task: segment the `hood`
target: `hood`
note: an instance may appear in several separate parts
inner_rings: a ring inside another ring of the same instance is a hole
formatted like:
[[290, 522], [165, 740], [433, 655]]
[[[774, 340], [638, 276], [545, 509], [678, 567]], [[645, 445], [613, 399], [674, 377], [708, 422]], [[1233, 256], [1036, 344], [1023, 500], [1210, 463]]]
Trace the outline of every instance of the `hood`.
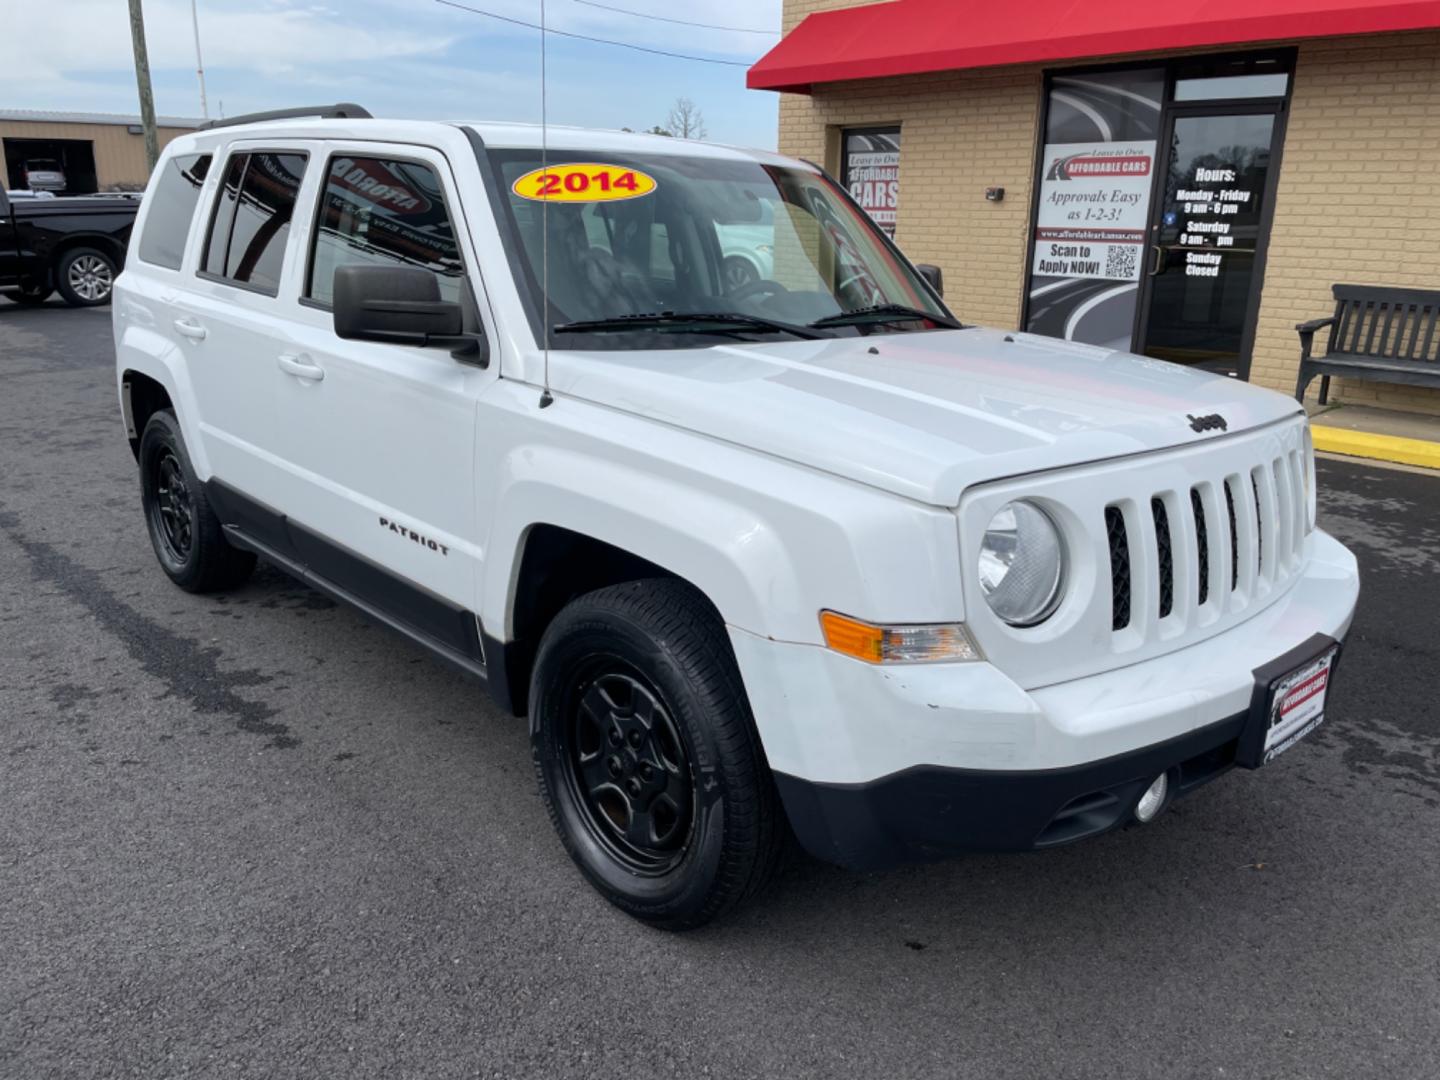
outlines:
[[[697, 349], [552, 353], [551, 385], [567, 394], [791, 461], [934, 505], [956, 506], [964, 489], [976, 483], [1173, 447], [1247, 430], [1298, 414], [1294, 400], [1244, 381], [1131, 354], [1034, 335], [977, 329], [725, 346]], [[1194, 424], [1191, 419], [1219, 415], [1225, 423]]]

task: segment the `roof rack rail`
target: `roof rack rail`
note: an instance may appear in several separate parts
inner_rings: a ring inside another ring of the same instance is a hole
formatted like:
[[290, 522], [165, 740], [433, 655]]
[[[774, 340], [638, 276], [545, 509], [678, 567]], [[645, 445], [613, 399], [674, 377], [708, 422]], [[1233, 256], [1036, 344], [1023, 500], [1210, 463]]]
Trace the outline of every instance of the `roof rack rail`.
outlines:
[[212, 120], [200, 125], [200, 130], [267, 121], [301, 118], [344, 119], [369, 119], [374, 118], [369, 111], [354, 103], [342, 102], [331, 105], [301, 107], [244, 114], [222, 119]]

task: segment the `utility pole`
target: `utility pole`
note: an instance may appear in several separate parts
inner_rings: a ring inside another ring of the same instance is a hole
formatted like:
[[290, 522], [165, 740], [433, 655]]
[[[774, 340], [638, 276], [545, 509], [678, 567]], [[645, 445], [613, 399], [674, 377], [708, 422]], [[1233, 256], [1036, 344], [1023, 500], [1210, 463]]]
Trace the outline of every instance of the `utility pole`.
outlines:
[[137, 82], [148, 169], [153, 171], [159, 154], [152, 90], [146, 45], [141, 0], [129, 0], [129, 8]]
[[192, 22], [197, 63], [197, 74], [199, 82], [199, 92], [202, 115], [204, 119], [209, 120], [205, 83], [198, 20], [197, 0], [191, 0], [192, 12]]

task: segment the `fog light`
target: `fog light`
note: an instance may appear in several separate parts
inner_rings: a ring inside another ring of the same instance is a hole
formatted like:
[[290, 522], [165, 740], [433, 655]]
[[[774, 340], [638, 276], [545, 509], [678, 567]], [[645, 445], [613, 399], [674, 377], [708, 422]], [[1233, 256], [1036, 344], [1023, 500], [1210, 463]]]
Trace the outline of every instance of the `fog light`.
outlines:
[[1136, 806], [1134, 812], [1136, 819], [1141, 823], [1148, 823], [1154, 819], [1164, 805], [1168, 791], [1168, 781], [1167, 774], [1163, 773], [1156, 777], [1141, 797]]

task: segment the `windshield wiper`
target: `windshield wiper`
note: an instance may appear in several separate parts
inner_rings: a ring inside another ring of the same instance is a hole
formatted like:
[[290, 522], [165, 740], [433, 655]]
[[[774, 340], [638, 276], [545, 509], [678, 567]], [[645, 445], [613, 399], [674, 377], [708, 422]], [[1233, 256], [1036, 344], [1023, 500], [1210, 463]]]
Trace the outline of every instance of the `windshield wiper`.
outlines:
[[553, 333], [598, 333], [643, 330], [682, 333], [726, 333], [750, 330], [762, 330], [786, 333], [804, 339], [819, 339], [829, 336], [809, 327], [742, 313], [730, 312], [657, 312], [628, 314], [602, 319], [576, 321], [553, 326]]
[[846, 311], [816, 320], [806, 325], [819, 329], [867, 323], [880, 323], [919, 320], [928, 321], [949, 329], [964, 329], [964, 325], [950, 316], [898, 304], [886, 303]]

